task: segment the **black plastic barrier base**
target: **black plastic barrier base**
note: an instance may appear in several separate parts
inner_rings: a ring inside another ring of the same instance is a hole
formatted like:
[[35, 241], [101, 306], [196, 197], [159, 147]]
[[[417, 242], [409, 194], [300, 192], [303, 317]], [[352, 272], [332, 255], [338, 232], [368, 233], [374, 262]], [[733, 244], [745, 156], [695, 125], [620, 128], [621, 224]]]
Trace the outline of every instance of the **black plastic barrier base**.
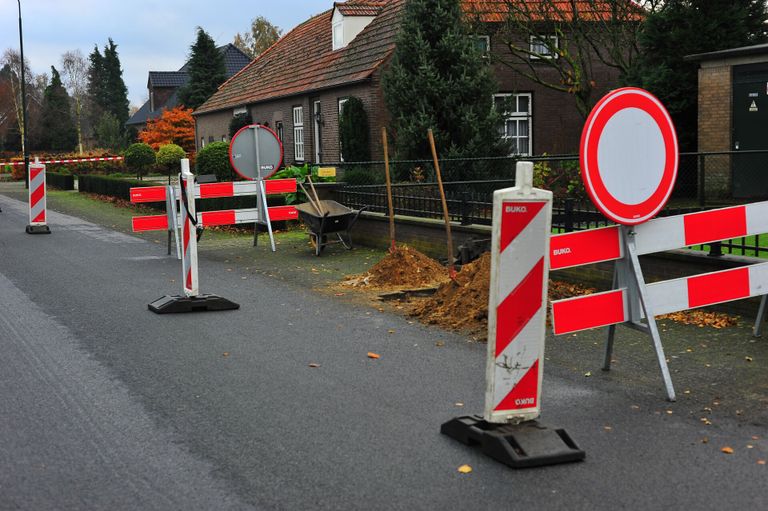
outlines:
[[31, 234], [51, 234], [50, 228], [46, 225], [26, 225], [26, 233]]
[[158, 314], [184, 313], [191, 312], [219, 311], [239, 309], [240, 305], [229, 300], [215, 295], [206, 294], [193, 297], [179, 296], [164, 296], [147, 305], [149, 310]]
[[533, 420], [518, 425], [489, 423], [478, 416], [463, 416], [451, 420], [441, 425], [441, 433], [469, 446], [479, 447], [482, 453], [512, 468], [526, 468], [557, 464], [584, 460], [586, 455], [563, 429], [551, 429]]

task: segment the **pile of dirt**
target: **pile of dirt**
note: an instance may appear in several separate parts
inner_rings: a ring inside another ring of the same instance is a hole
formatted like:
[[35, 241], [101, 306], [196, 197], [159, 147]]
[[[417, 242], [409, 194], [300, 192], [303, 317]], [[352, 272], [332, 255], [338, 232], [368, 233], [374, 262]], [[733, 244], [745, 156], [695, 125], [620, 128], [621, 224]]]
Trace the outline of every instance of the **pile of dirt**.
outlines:
[[488, 297], [490, 277], [491, 255], [487, 252], [475, 261], [462, 267], [455, 281], [449, 281], [441, 285], [433, 296], [414, 305], [409, 315], [417, 317], [422, 321], [429, 324], [435, 324], [453, 329], [479, 333], [487, 327], [488, 305]]
[[348, 279], [344, 285], [377, 288], [406, 287], [415, 288], [436, 284], [448, 280], [448, 271], [441, 264], [415, 249], [402, 244], [396, 248], [394, 252], [388, 254], [365, 274]]

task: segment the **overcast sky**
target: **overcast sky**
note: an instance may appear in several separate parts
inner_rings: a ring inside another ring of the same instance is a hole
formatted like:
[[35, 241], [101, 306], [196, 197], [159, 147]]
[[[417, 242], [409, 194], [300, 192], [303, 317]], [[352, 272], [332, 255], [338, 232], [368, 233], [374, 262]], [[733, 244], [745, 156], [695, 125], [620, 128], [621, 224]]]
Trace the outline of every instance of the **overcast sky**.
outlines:
[[[131, 105], [140, 106], [147, 98], [147, 71], [175, 71], [185, 63], [195, 36], [195, 27], [202, 26], [220, 46], [232, 41], [236, 33], [246, 31], [254, 17], [261, 15], [282, 29], [284, 33], [310, 17], [332, 7], [333, 0], [213, 0], [209, 1], [181, 0], [21, 0], [25, 55], [35, 73], [50, 72], [51, 64], [59, 68], [62, 53], [69, 50], [80, 49], [86, 58], [96, 44], [102, 49], [110, 36], [118, 46], [118, 51], [123, 70], [123, 78], [128, 88]], [[0, 54], [9, 47], [18, 50], [19, 44], [18, 23], [18, 2], [13, 0], [0, 0]]]

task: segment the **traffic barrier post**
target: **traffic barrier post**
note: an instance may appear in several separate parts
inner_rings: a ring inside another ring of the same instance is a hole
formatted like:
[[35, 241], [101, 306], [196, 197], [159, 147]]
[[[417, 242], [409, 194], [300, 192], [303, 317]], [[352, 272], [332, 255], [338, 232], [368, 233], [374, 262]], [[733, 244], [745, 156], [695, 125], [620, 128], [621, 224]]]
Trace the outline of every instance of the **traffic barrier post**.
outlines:
[[181, 201], [180, 210], [181, 214], [182, 248], [182, 285], [184, 295], [163, 296], [148, 305], [149, 310], [158, 314], [192, 312], [232, 310], [240, 308], [238, 304], [217, 295], [199, 293], [197, 239], [197, 219], [195, 207], [195, 197], [196, 185], [194, 175], [190, 172], [188, 159], [182, 159], [181, 164], [181, 172], [179, 179], [181, 194]]
[[47, 222], [47, 214], [46, 165], [39, 163], [39, 158], [35, 158], [35, 162], [29, 165], [29, 198], [28, 202], [29, 212], [29, 223], [26, 227], [27, 234], [50, 234], [51, 232]]
[[479, 445], [483, 453], [514, 468], [520, 468], [583, 460], [585, 455], [563, 429], [548, 428], [537, 421], [540, 415], [546, 323], [546, 307], [549, 268], [548, 251], [552, 212], [552, 192], [533, 188], [533, 163], [521, 162], [517, 164], [516, 187], [494, 192], [490, 291], [489, 296], [485, 410], [483, 418], [476, 416], [458, 417], [442, 425], [441, 432], [467, 445]]

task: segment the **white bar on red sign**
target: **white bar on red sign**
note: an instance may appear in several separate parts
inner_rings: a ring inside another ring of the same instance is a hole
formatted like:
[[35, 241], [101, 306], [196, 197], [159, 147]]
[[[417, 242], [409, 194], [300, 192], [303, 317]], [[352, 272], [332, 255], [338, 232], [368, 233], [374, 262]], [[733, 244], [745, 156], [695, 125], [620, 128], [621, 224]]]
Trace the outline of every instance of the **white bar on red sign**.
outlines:
[[619, 229], [617, 226], [601, 228], [555, 235], [551, 236], [550, 245], [550, 270], [555, 270], [619, 259], [623, 256], [623, 252]]
[[489, 302], [489, 324], [486, 376], [485, 420], [494, 423], [504, 423], [535, 419], [540, 413], [540, 399], [542, 382], [548, 276], [547, 254], [551, 228], [551, 192], [532, 188], [532, 163], [518, 163], [517, 180], [519, 187], [495, 192], [492, 236], [491, 279]]

